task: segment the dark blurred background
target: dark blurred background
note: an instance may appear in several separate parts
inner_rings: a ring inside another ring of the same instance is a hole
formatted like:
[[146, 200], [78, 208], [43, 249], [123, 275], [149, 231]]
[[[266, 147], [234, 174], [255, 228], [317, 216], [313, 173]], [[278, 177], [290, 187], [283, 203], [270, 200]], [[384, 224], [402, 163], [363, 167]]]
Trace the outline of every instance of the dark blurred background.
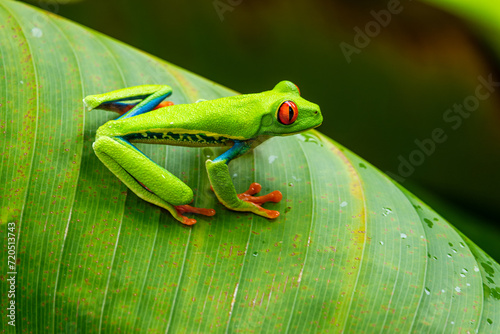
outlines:
[[426, 202], [496, 259], [500, 260], [500, 247], [496, 246], [500, 237], [500, 177], [498, 173], [500, 165], [500, 61], [500, 5], [498, 1], [467, 2], [458, 0], [398, 1], [336, 1], [319, 0], [305, 1], [193, 0], [189, 1], [117, 0], [63, 0], [47, 2], [34, 0], [28, 2], [94, 29], [242, 93], [257, 92], [270, 89], [281, 79], [291, 80], [299, 86], [303, 96], [321, 106], [325, 121], [319, 130], [364, 158], [391, 176]]

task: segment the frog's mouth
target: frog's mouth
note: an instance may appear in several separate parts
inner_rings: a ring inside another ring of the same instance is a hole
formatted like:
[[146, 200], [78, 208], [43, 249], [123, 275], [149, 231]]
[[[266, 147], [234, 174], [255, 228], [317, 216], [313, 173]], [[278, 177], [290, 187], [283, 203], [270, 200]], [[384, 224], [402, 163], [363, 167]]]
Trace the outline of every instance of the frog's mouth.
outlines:
[[321, 123], [317, 125], [316, 125], [305, 130], [283, 134], [279, 135], [282, 136], [290, 136], [300, 134], [305, 132], [316, 128], [320, 126], [321, 125], [323, 124]]

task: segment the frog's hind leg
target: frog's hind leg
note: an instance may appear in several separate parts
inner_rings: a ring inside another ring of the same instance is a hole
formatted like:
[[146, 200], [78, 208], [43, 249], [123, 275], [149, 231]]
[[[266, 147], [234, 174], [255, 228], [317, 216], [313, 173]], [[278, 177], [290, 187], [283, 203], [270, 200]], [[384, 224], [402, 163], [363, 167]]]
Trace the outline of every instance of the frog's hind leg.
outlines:
[[[142, 85], [113, 91], [103, 94], [88, 96], [83, 100], [88, 110], [96, 109], [101, 109], [113, 111], [120, 113], [121, 115], [118, 119], [136, 116], [164, 106], [171, 105], [171, 102], [161, 102], [167, 97], [171, 95], [172, 91], [171, 87], [167, 85]], [[135, 100], [143, 100], [139, 102]]]
[[214, 215], [216, 211], [209, 209], [200, 209], [191, 207], [187, 204], [192, 202], [193, 198], [193, 191], [184, 183], [165, 169], [158, 165], [141, 152], [134, 146], [126, 140], [120, 137], [100, 136], [93, 145], [94, 150], [101, 161], [123, 182], [139, 197], [149, 202], [164, 208], [170, 212], [174, 218], [187, 225], [193, 225], [196, 221], [181, 215], [186, 212], [191, 212], [203, 214], [209, 216]]
[[[114, 102], [107, 102], [100, 105], [99, 109], [111, 111], [118, 113], [118, 114], [123, 115], [133, 108], [140, 103], [138, 102], [134, 103]], [[151, 110], [153, 110], [173, 105], [175, 104], [171, 101], [163, 101], [154, 108]]]

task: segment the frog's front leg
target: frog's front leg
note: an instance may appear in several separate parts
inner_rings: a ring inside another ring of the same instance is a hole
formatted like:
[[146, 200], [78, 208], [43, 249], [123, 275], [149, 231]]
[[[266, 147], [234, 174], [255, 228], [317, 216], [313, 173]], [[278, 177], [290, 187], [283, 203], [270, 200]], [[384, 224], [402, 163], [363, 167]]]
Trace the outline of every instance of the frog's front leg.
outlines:
[[213, 160], [207, 160], [206, 165], [210, 182], [215, 193], [221, 203], [231, 210], [240, 211], [252, 212], [258, 215], [273, 219], [279, 217], [279, 212], [262, 208], [261, 204], [268, 202], [279, 202], [282, 198], [281, 192], [275, 191], [263, 196], [251, 196], [261, 191], [261, 186], [257, 183], [252, 183], [247, 191], [241, 194], [237, 194], [231, 179], [228, 168], [228, 163], [233, 159], [245, 153], [251, 148], [251, 143], [244, 141], [235, 141], [234, 145], [226, 152]]

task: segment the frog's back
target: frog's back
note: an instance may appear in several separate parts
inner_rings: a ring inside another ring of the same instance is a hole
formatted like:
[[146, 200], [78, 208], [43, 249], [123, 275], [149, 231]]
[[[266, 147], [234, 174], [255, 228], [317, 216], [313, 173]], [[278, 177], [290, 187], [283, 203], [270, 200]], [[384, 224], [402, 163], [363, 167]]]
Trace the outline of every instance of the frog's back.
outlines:
[[150, 112], [126, 119], [122, 119], [108, 122], [104, 127], [104, 131], [112, 128], [114, 134], [122, 137], [132, 142], [160, 143], [172, 145], [191, 146], [222, 146], [231, 145], [234, 140], [248, 140], [257, 136], [262, 118], [266, 112], [266, 108], [250, 95], [241, 95], [189, 104], [180, 104], [157, 109]]

